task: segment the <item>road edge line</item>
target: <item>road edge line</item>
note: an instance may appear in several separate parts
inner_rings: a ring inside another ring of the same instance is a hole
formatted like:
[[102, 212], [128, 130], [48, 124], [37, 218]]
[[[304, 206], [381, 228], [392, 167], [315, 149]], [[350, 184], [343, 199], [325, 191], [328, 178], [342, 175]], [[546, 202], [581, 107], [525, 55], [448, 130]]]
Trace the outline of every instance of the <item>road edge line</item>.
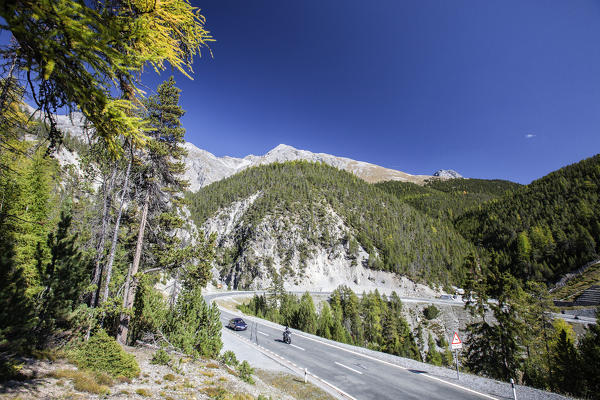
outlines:
[[[310, 340], [332, 347], [363, 357], [385, 364], [404, 370], [408, 370], [408, 368], [383, 360], [377, 358], [366, 354], [361, 353], [348, 349], [329, 343], [313, 338], [309, 337], [299, 333], [295, 333], [296, 336], [300, 336], [306, 339]], [[429, 373], [421, 374], [421, 375], [441, 382], [464, 390], [469, 392], [474, 393], [489, 399], [495, 400], [499, 400], [499, 399], [490, 395], [459, 385], [431, 375]]]
[[[301, 375], [305, 370], [300, 367], [294, 363], [279, 355], [259, 345], [252, 342], [251, 341], [235, 332], [229, 332], [230, 334], [235, 335], [238, 339], [243, 341], [254, 347], [266, 356], [279, 363], [285, 367], [293, 371], [293, 369], [289, 366], [291, 365], [300, 371]], [[325, 380], [310, 372], [306, 373], [315, 379], [315, 380], [319, 381], [324, 385], [328, 386], [328, 390], [324, 388], [316, 382], [316, 386], [321, 386], [321, 390], [322, 389], [331, 394], [331, 390], [338, 392], [337, 394], [342, 396], [342, 398], [347, 398], [351, 400], [357, 400], [357, 399], [336, 386]]]
[[[387, 361], [362, 353], [339, 346], [314, 338], [303, 335], [296, 330], [295, 335], [344, 351], [394, 367], [404, 370], [408, 370], [410, 368], [403, 367], [394, 363]], [[499, 400], [498, 398], [454, 383], [450, 382], [438, 377], [426, 373], [420, 375], [463, 390], [493, 400]], [[275, 323], [255, 316], [243, 314], [238, 310], [228, 310], [218, 304], [219, 309], [223, 308], [224, 310], [233, 314], [237, 313], [243, 315], [248, 318], [263, 321], [265, 321], [270, 324], [279, 325]], [[336, 389], [343, 393], [340, 389], [336, 388]], [[226, 298], [230, 296], [222, 296]], [[329, 382], [323, 381], [324, 382], [328, 384]], [[334, 387], [336, 386], [330, 385]]]

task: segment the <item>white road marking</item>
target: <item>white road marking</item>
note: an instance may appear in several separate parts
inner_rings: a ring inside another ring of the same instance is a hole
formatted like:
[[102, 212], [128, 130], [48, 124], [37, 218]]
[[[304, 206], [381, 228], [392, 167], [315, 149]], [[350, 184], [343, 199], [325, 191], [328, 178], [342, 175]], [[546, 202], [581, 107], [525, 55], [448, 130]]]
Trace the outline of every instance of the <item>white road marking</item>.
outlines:
[[[375, 361], [400, 369], [407, 370], [407, 368], [398, 365], [393, 363], [378, 359], [374, 357], [354, 351], [338, 346], [315, 339], [301, 334], [296, 333], [296, 335], [325, 345], [363, 357]], [[471, 389], [457, 384], [452, 383], [447, 381], [433, 376], [429, 374], [420, 374], [420, 375], [440, 382], [475, 394], [482, 396], [486, 398], [494, 400], [498, 400], [497, 398]]]
[[256, 331], [259, 333], [265, 336], [269, 336], [269, 335], [263, 332], [259, 331]]
[[337, 362], [333, 362], [336, 364], [347, 369], [359, 374], [362, 375], [362, 372], [359, 371], [347, 366], [336, 361]]
[[[266, 348], [262, 346], [254, 344], [246, 338], [236, 333], [232, 333], [233, 335], [238, 336], [239, 339], [247, 342], [251, 346], [255, 346], [266, 355], [269, 353], [271, 358], [274, 359], [274, 357], [279, 359], [279, 363], [289, 368], [289, 366], [285, 365], [283, 362], [287, 363], [292, 365], [298, 369], [300, 369], [300, 373], [304, 372], [301, 368], [294, 363]], [[352, 400], [357, 400], [356, 398], [347, 393], [336, 386], [312, 373], [308, 371], [308, 375], [323, 383], [325, 385], [349, 399]]]
[[[328, 346], [366, 358], [378, 362], [400, 369], [407, 370], [407, 368], [361, 353], [335, 345], [313, 338], [297, 333], [296, 335], [322, 344]], [[456, 384], [449, 382], [426, 373], [420, 375], [463, 390], [479, 395], [492, 400], [498, 400], [496, 397]], [[247, 318], [256, 320], [266, 325], [270, 324], [275, 325], [275, 323], [252, 316], [244, 316]], [[224, 310], [227, 312], [232, 313], [231, 310]], [[224, 309], [220, 305], [218, 309]], [[337, 388], [336, 389], [345, 394], [345, 393]], [[328, 384], [334, 386], [325, 381], [323, 381]]]
[[292, 344], [290, 344], [290, 345], [303, 351], [305, 351], [305, 349], [296, 345]]

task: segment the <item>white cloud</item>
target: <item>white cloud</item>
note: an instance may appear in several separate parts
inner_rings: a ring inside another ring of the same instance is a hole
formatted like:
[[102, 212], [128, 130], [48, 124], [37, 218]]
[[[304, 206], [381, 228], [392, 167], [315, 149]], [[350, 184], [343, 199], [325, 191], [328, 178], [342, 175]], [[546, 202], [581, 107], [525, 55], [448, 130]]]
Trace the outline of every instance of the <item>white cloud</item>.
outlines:
[[527, 139], [531, 139], [535, 137], [537, 135], [533, 134], [529, 133], [530, 134], [526, 134], [525, 137]]

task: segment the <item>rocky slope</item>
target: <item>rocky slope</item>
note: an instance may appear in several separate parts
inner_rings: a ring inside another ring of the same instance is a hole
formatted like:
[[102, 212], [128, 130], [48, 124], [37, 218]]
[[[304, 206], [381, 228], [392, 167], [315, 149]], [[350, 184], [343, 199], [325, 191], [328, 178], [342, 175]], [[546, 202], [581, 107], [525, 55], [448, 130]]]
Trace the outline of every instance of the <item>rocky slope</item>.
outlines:
[[[321, 246], [313, 246], [305, 239], [299, 219], [295, 219], [293, 214], [286, 216], [271, 214], [267, 216], [248, 232], [249, 228], [244, 222], [244, 217], [252, 205], [263, 193], [258, 192], [249, 197], [220, 210], [202, 225], [202, 229], [208, 234], [216, 234], [221, 257], [227, 258], [228, 248], [240, 252], [239, 257], [232, 263], [223, 263], [220, 270], [220, 280], [234, 288], [263, 289], [273, 286], [273, 276], [283, 276], [285, 290], [296, 291], [307, 290], [325, 292], [332, 291], [340, 285], [346, 285], [357, 293], [378, 289], [381, 293], [390, 294], [393, 290], [404, 296], [430, 297], [439, 294], [427, 286], [415, 283], [406, 277], [389, 272], [375, 270], [364, 267], [368, 264], [369, 255], [359, 243], [354, 255], [350, 254], [349, 242], [347, 238], [348, 233], [353, 231], [331, 207], [325, 206], [324, 229], [328, 230], [329, 244]], [[243, 244], [239, 239], [247, 234]]]
[[404, 275], [414, 280], [440, 285], [459, 281], [463, 274], [463, 258], [473, 247], [458, 235], [450, 223], [438, 220], [423, 214], [389, 194], [347, 172], [326, 165], [300, 161], [273, 164], [252, 168], [213, 184], [196, 193], [188, 195], [191, 214], [196, 224], [208, 234], [213, 233], [217, 235], [221, 279], [233, 288], [265, 288], [271, 285], [275, 276], [282, 276], [288, 289], [332, 290], [340, 284], [351, 285], [357, 292], [370, 288], [413, 291], [418, 291], [414, 284], [398, 277]]
[[327, 393], [310, 384], [303, 385], [302, 391], [298, 391], [295, 376], [277, 371], [270, 367], [258, 369], [262, 366], [254, 365], [253, 384], [248, 383], [239, 378], [235, 369], [215, 360], [205, 359], [194, 360], [179, 353], [171, 353], [172, 361], [170, 365], [155, 365], [150, 362], [156, 349], [145, 347], [125, 347], [126, 352], [134, 355], [141, 368], [140, 376], [133, 379], [120, 379], [102, 383], [110, 394], [100, 392], [100, 386], [93, 374], [77, 368], [64, 359], [42, 360], [30, 358], [24, 359], [20, 379], [0, 383], [0, 399], [35, 399], [39, 400], [56, 399], [144, 399], [196, 399], [253, 400], [257, 398], [270, 398], [292, 400], [307, 398], [333, 400]]

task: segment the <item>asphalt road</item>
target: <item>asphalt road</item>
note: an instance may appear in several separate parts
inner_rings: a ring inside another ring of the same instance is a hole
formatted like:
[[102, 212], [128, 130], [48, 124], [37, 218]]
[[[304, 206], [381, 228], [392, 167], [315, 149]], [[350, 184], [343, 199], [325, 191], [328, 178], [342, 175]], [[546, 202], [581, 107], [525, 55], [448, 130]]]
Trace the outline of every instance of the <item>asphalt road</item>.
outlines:
[[[469, 390], [429, 375], [424, 371], [406, 369], [386, 362], [305, 336], [300, 332], [292, 330], [292, 344], [288, 345], [282, 342], [282, 330], [269, 322], [253, 318], [245, 318], [249, 326], [247, 330], [236, 332], [241, 336], [294, 364], [300, 369], [306, 368], [313, 374], [356, 399], [422, 399], [481, 399], [490, 397]], [[222, 324], [226, 325], [230, 318], [238, 315], [222, 309], [221, 314]], [[207, 301], [220, 295], [208, 295]]]

